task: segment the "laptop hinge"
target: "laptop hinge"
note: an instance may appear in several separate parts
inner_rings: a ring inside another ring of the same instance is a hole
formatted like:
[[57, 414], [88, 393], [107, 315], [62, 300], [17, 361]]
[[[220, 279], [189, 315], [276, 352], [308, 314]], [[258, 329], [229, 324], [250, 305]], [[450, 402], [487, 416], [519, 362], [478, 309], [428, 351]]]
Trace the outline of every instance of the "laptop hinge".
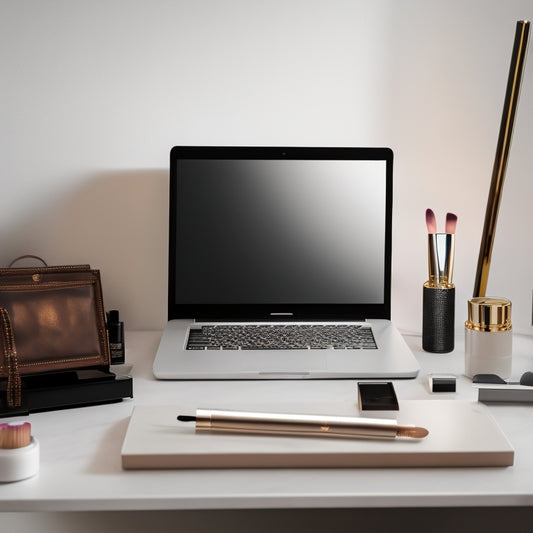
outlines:
[[278, 314], [267, 317], [253, 317], [249, 318], [225, 317], [224, 318], [210, 317], [193, 319], [195, 323], [224, 322], [240, 322], [238, 323], [247, 322], [286, 322], [290, 321], [301, 322], [316, 322], [320, 323], [331, 322], [347, 322], [345, 321], [354, 322], [366, 322], [366, 318], [350, 317], [325, 317], [319, 318], [301, 317], [295, 317], [294, 315], [282, 314]]

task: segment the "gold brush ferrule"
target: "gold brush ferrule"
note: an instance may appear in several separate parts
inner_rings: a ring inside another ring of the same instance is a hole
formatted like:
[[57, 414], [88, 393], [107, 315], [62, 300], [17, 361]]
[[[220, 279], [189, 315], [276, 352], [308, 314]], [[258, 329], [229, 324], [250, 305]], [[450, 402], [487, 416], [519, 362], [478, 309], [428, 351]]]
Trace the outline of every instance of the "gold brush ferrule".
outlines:
[[429, 280], [423, 285], [432, 288], [453, 288], [453, 276], [455, 249], [455, 235], [450, 233], [435, 233], [433, 234], [428, 234], [428, 264]]

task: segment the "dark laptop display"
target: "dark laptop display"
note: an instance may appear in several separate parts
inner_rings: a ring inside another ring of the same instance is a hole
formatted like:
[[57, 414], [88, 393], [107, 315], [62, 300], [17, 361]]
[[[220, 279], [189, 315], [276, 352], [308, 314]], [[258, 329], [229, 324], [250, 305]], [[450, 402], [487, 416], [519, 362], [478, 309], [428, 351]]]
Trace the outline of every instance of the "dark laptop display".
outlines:
[[368, 318], [390, 318], [390, 266], [392, 195], [392, 150], [377, 148], [256, 148], [176, 147], [171, 151], [170, 172], [170, 194], [169, 319], [189, 317], [211, 318], [268, 319], [275, 317], [306, 319], [331, 317]]

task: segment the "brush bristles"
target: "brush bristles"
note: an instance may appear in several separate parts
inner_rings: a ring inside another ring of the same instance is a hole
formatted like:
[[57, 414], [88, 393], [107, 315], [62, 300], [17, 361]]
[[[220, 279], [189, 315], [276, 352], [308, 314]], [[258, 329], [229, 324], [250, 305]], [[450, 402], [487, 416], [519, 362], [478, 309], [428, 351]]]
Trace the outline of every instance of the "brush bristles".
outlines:
[[447, 213], [446, 220], [446, 233], [451, 234], [455, 234], [456, 230], [457, 221], [457, 217], [455, 214], [451, 213]]
[[437, 229], [436, 220], [434, 213], [429, 207], [426, 211], [426, 224], [428, 233], [431, 234], [437, 233]]
[[425, 428], [413, 426], [399, 426], [397, 432], [397, 437], [416, 438], [422, 438], [426, 437], [430, 432]]
[[0, 449], [12, 449], [21, 448], [29, 445], [31, 441], [31, 424], [27, 422], [22, 423], [9, 423], [0, 425]]

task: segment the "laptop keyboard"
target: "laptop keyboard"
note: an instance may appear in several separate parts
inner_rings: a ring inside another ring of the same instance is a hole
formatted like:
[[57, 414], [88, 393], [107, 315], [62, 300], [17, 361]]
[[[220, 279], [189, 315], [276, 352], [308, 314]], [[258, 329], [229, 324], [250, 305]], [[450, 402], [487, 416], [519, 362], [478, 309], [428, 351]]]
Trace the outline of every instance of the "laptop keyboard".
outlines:
[[377, 349], [371, 327], [362, 325], [350, 324], [326, 325], [306, 325], [266, 324], [264, 325], [209, 325], [191, 328], [187, 344], [187, 350], [270, 350], [313, 349]]

